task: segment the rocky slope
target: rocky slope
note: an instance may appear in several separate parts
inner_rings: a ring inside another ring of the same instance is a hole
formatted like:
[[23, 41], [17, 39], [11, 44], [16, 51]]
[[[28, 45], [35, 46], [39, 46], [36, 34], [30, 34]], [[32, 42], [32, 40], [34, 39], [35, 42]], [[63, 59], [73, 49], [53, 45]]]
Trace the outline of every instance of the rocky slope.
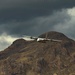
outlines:
[[62, 42], [47, 41], [46, 43], [36, 42], [38, 41], [27, 41], [23, 39], [19, 39], [13, 42], [13, 44], [3, 51], [0, 52], [0, 75], [75, 75], [75, 41], [74, 41], [63, 34], [58, 32], [49, 32], [45, 33], [39, 36], [40, 37], [44, 37], [42, 38], [46, 37], [46, 33], [47, 34], [47, 38], [52, 39], [62, 40]]

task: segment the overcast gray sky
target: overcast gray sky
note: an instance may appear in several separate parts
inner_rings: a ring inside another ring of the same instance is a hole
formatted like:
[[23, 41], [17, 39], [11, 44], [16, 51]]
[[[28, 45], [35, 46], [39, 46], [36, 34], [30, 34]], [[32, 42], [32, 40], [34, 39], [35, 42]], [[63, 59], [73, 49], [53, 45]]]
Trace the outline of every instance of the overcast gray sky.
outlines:
[[[23, 35], [28, 35], [37, 36], [45, 32], [50, 31], [56, 31], [64, 33], [66, 35], [71, 38], [75, 39], [75, 33], [74, 35], [75, 29], [75, 0], [0, 0], [0, 50], [1, 50], [5, 48], [9, 45], [10, 45], [10, 43], [18, 37], [21, 37]], [[6, 37], [7, 39], [4, 38]]]

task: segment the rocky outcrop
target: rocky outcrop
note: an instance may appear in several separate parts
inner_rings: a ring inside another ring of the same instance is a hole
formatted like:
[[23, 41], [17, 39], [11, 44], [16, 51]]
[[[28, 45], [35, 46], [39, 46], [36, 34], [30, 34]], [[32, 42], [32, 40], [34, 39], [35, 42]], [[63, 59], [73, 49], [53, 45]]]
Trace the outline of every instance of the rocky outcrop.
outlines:
[[75, 74], [75, 41], [72, 40], [65, 36], [64, 34], [56, 32], [48, 32], [39, 36], [40, 37], [45, 37], [47, 33], [48, 34], [47, 37], [51, 39], [55, 39], [62, 40], [62, 42], [58, 42], [48, 41], [45, 43], [34, 41], [32, 41], [30, 42], [23, 39], [19, 39], [13, 42], [13, 44], [6, 49], [4, 51], [0, 52], [0, 75], [70, 75]]

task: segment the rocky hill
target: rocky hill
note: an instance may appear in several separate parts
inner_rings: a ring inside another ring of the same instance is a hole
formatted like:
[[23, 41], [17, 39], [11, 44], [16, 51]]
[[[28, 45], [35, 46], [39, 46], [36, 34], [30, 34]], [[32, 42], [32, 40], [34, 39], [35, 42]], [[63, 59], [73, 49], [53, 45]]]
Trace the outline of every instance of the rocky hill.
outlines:
[[23, 39], [19, 39], [13, 42], [8, 48], [3, 51], [0, 52], [0, 75], [75, 75], [75, 41], [71, 39], [68, 38], [68, 37], [61, 33], [52, 31], [53, 32], [48, 32], [41, 35], [38, 37], [41, 37], [45, 38], [47, 34], [47, 38], [52, 39], [62, 40], [62, 42], [48, 41], [45, 42], [45, 43], [34, 41], [27, 41]]

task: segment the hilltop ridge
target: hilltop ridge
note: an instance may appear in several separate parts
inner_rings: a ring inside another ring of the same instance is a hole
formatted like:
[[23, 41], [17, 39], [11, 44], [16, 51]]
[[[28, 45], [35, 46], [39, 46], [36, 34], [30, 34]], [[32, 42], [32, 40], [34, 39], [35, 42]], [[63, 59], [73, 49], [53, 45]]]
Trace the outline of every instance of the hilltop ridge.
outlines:
[[72, 75], [73, 72], [75, 75], [75, 41], [74, 41], [66, 36], [62, 33], [53, 31], [49, 32], [48, 32], [41, 35], [39, 37], [45, 38], [47, 34], [47, 38], [52, 39], [62, 40], [62, 42], [46, 41], [48, 42], [44, 43], [38, 42], [34, 40], [35, 41], [27, 41], [23, 39], [18, 39], [13, 42], [8, 48], [1, 52], [0, 53], [0, 65], [1, 63], [0, 70], [0, 75], [54, 75], [54, 74], [58, 75], [62, 74], [60, 75]]
[[43, 38], [46, 37], [49, 39], [53, 39], [62, 40], [70, 40], [70, 38], [69, 38], [65, 35], [62, 33], [54, 31], [49, 31], [51, 32], [47, 32], [40, 35], [39, 37]]

